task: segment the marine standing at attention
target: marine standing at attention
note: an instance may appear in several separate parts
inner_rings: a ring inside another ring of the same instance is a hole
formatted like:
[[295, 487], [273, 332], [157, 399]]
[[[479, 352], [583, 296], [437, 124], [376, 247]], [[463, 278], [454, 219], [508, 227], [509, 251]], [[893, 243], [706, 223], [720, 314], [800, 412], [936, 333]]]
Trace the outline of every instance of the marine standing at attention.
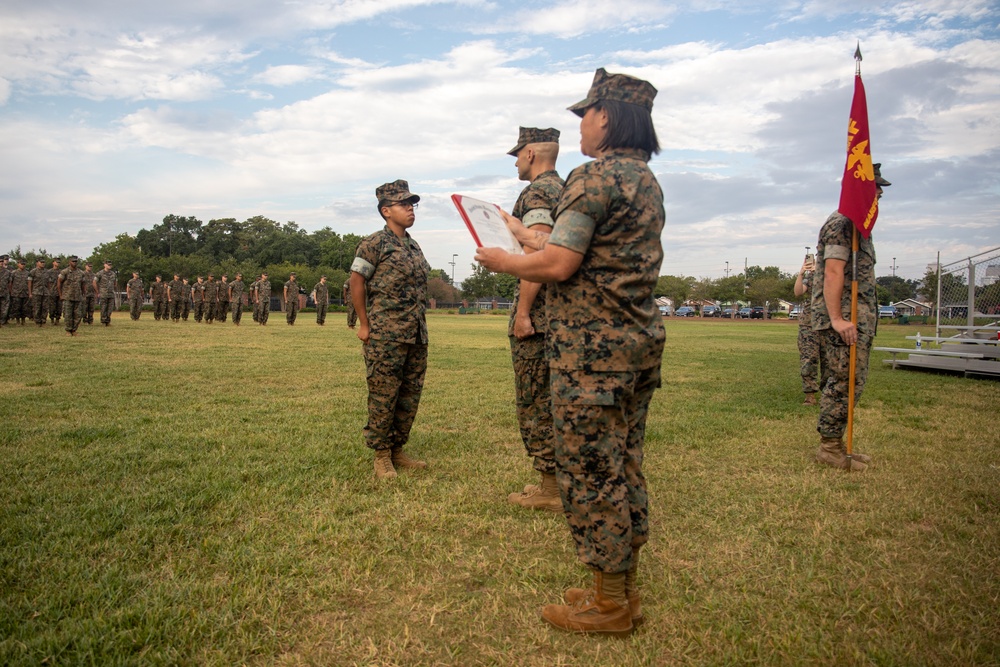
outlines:
[[515, 256], [496, 248], [480, 248], [475, 258], [487, 268], [536, 282], [552, 282], [547, 296], [550, 374], [557, 474], [564, 509], [580, 560], [594, 572], [592, 588], [565, 590], [562, 603], [544, 606], [541, 617], [556, 628], [581, 633], [629, 634], [642, 617], [636, 578], [640, 548], [649, 540], [647, 485], [642, 470], [646, 415], [653, 394], [659, 386], [664, 342], [663, 322], [653, 296], [663, 257], [661, 237], [665, 217], [662, 191], [647, 163], [660, 148], [651, 117], [655, 89], [650, 83], [622, 74], [610, 74], [598, 68], [586, 99], [568, 108], [580, 116], [581, 153], [594, 159], [571, 171], [553, 214], [554, 224], [551, 235], [529, 230], [512, 216], [505, 216], [518, 241], [538, 252]]
[[815, 257], [807, 256], [797, 276], [793, 291], [796, 297], [804, 297], [799, 305], [798, 325], [798, 347], [800, 359], [800, 374], [804, 395], [803, 405], [817, 405], [816, 394], [819, 389], [818, 375], [819, 365], [819, 350], [818, 335], [812, 328], [811, 305], [811, 295], [813, 279], [815, 268]]
[[323, 275], [318, 283], [314, 287], [312, 292], [316, 310], [316, 320], [318, 325], [322, 326], [324, 325], [329, 302], [329, 288], [327, 284], [327, 276]]
[[130, 315], [132, 320], [136, 321], [140, 319], [143, 302], [143, 284], [138, 271], [132, 271], [132, 278], [128, 282], [126, 286], [126, 294], [130, 307]]
[[428, 344], [426, 320], [427, 284], [430, 268], [419, 246], [407, 231], [415, 223], [415, 210], [421, 197], [411, 193], [404, 179], [381, 185], [376, 189], [377, 207], [386, 225], [382, 230], [365, 238], [357, 248], [350, 275], [352, 299], [359, 319], [357, 336], [363, 343], [368, 389], [368, 421], [363, 433], [367, 446], [375, 451], [375, 473], [379, 479], [396, 477], [395, 468], [425, 468], [427, 463], [409, 457], [404, 451], [419, 405], [427, 364]]
[[258, 315], [259, 325], [266, 326], [269, 317], [271, 293], [271, 286], [268, 274], [264, 271], [257, 283], [256, 296], [256, 302], [259, 308]]
[[[508, 502], [532, 509], [542, 509], [561, 513], [563, 509], [556, 477], [548, 359], [545, 350], [548, 327], [545, 302], [546, 285], [521, 279], [517, 285], [508, 330], [515, 381], [515, 401], [520, 433], [528, 455], [533, 459], [533, 467], [541, 474], [541, 484], [528, 486], [522, 491], [509, 494]], [[514, 157], [519, 179], [530, 183], [521, 191], [511, 213], [528, 229], [549, 233], [553, 226], [552, 213], [565, 183], [555, 170], [559, 147], [559, 130], [520, 127], [517, 145], [507, 153]]]
[[76, 336], [78, 328], [83, 318], [84, 304], [84, 296], [86, 285], [84, 271], [78, 267], [78, 257], [74, 255], [68, 258], [69, 266], [61, 271], [58, 277], [56, 289], [64, 309], [65, 329], [68, 336]]
[[294, 325], [299, 307], [299, 286], [296, 280], [296, 272], [291, 272], [288, 280], [283, 287], [283, 298], [285, 303], [286, 315], [286, 321], [288, 325]]
[[228, 298], [231, 305], [232, 320], [234, 325], [239, 326], [241, 321], [243, 306], [243, 298], [245, 286], [242, 280], [242, 274], [238, 272], [233, 282], [229, 284], [229, 294]]
[[94, 287], [98, 297], [100, 312], [100, 322], [106, 326], [110, 325], [112, 312], [115, 308], [117, 285], [117, 273], [113, 270], [113, 266], [111, 260], [103, 260], [103, 269], [95, 274], [94, 281]]

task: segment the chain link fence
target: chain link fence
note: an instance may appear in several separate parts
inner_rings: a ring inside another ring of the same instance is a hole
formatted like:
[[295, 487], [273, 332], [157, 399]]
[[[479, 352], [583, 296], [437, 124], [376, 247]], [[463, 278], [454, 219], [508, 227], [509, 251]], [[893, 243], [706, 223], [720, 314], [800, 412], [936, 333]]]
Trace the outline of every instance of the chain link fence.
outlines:
[[993, 249], [953, 263], [938, 266], [938, 281], [935, 307], [939, 337], [941, 328], [961, 329], [971, 336], [977, 328], [982, 328], [985, 332], [1000, 325], [1000, 246]]

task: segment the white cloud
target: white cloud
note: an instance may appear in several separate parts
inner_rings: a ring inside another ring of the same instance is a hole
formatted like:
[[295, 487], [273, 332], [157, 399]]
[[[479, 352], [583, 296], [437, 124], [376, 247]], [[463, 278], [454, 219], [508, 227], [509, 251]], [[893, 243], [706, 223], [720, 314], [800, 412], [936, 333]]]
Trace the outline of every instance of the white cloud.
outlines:
[[270, 67], [252, 78], [256, 82], [278, 87], [293, 85], [317, 79], [322, 78], [324, 73], [320, 68], [308, 65], [283, 65]]

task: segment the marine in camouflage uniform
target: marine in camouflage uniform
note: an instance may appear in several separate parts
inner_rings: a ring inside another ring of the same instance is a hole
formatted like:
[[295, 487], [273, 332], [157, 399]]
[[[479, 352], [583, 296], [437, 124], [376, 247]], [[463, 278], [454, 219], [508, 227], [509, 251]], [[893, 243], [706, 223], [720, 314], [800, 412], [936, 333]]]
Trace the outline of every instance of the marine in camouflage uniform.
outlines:
[[357, 314], [352, 299], [350, 285], [350, 279], [344, 283], [342, 290], [342, 300], [347, 310], [347, 326], [352, 329], [355, 328], [357, 321]]
[[191, 287], [192, 303], [193, 301], [194, 318], [196, 323], [201, 323], [205, 315], [205, 285], [203, 276], [198, 276], [196, 282]]
[[44, 326], [46, 321], [47, 307], [47, 271], [44, 266], [44, 260], [39, 258], [36, 262], [36, 267], [29, 272], [29, 294], [31, 305], [32, 316], [35, 323], [39, 326]]
[[60, 260], [54, 259], [51, 267], [46, 273], [46, 288], [48, 317], [53, 325], [58, 324], [62, 316], [61, 303], [57, 286], [58, 280], [60, 273]]
[[[541, 485], [528, 485], [523, 491], [509, 494], [508, 501], [525, 507], [559, 512], [563, 510], [556, 475], [548, 360], [545, 351], [548, 326], [545, 302], [546, 286], [519, 279], [516, 289], [508, 329], [515, 383], [515, 400], [520, 433], [528, 455], [533, 459], [533, 466], [541, 475]], [[555, 170], [558, 148], [559, 130], [520, 127], [517, 145], [507, 153], [515, 157], [519, 178], [530, 182], [519, 195], [511, 213], [529, 229], [550, 232], [553, 224], [551, 213], [565, 184]]]
[[83, 322], [89, 325], [93, 324], [96, 301], [96, 291], [93, 284], [95, 275], [92, 270], [93, 264], [87, 261], [84, 268], [84, 274], [85, 288], [83, 306], [84, 311], [83, 316]]
[[262, 274], [258, 282], [256, 291], [258, 306], [258, 323], [263, 326], [267, 324], [270, 310], [271, 286], [267, 272]]
[[167, 290], [167, 285], [163, 281], [161, 275], [157, 274], [154, 281], [149, 288], [149, 294], [154, 310], [154, 319], [157, 321], [169, 319], [169, 314]]
[[174, 274], [173, 278], [167, 285], [167, 297], [169, 318], [175, 322], [179, 322], [183, 308], [182, 300], [183, 286], [184, 283], [179, 274]]
[[130, 316], [133, 321], [139, 320], [141, 315], [144, 293], [143, 284], [138, 272], [133, 271], [133, 278], [128, 281], [126, 285], [126, 294], [129, 302], [130, 312]]
[[17, 260], [17, 269], [13, 271], [10, 286], [11, 303], [10, 306], [10, 317], [23, 326], [26, 319], [31, 316], [30, 307], [30, 302], [28, 298], [28, 280], [29, 274], [25, 267], [26, 261], [22, 258]]
[[232, 322], [239, 327], [241, 321], [243, 306], [243, 297], [245, 289], [241, 273], [237, 273], [233, 282], [229, 284], [228, 295], [228, 299], [231, 305]]
[[204, 318], [206, 323], [212, 324], [217, 316], [219, 284], [215, 282], [214, 275], [209, 272], [206, 282], [203, 283], [204, 311]]
[[10, 286], [13, 272], [9, 267], [9, 258], [6, 254], [0, 257], [0, 327], [8, 323], [11, 299], [10, 292]]
[[227, 274], [223, 274], [220, 278], [220, 282], [218, 286], [218, 314], [217, 318], [223, 323], [227, 322], [230, 303], [230, 286]]
[[248, 294], [249, 301], [252, 309], [252, 318], [255, 323], [259, 323], [259, 305], [256, 298], [258, 284], [259, 282], [259, 278], [249, 285]]
[[324, 325], [329, 302], [329, 288], [327, 284], [327, 276], [323, 275], [312, 291], [316, 309], [316, 320], [318, 325], [322, 326]]
[[188, 321], [191, 305], [191, 297], [192, 289], [188, 279], [183, 277], [182, 281], [181, 292], [181, 318], [186, 322]]
[[288, 325], [294, 325], [300, 305], [299, 302], [299, 286], [296, 280], [296, 273], [292, 272], [289, 279], [283, 286], [283, 299], [285, 304], [286, 316], [286, 321]]
[[60, 272], [57, 282], [57, 291], [64, 308], [65, 330], [71, 336], [75, 336], [78, 328], [83, 318], [84, 302], [84, 295], [86, 288], [86, 279], [83, 270], [78, 267], [78, 259], [75, 255], [68, 258], [69, 266]]
[[117, 280], [117, 275], [112, 266], [112, 262], [105, 260], [103, 263], [103, 269], [95, 274], [94, 281], [94, 286], [98, 299], [100, 310], [100, 322], [106, 326], [110, 325], [112, 313], [115, 307], [116, 302]]
[[647, 488], [642, 469], [646, 416], [654, 391], [659, 385], [664, 339], [662, 320], [653, 296], [663, 257], [660, 238], [665, 218], [662, 191], [647, 163], [659, 146], [650, 114], [656, 90], [648, 82], [598, 69], [587, 98], [569, 108], [581, 117], [581, 152], [595, 159], [571, 171], [552, 217], [556, 220], [549, 238], [513, 224], [519, 242], [542, 251], [517, 257], [496, 249], [480, 249], [475, 257], [488, 269], [508, 272], [528, 281], [552, 282], [547, 293], [548, 345], [557, 473], [564, 509], [580, 560], [594, 570], [592, 589], [569, 589], [563, 594], [566, 604], [543, 607], [542, 618], [562, 630], [627, 635], [641, 617], [636, 577], [639, 550], [648, 540], [649, 526]]
[[366, 445], [376, 451], [375, 472], [379, 478], [396, 477], [395, 467], [422, 468], [427, 464], [411, 458], [404, 452], [419, 405], [427, 366], [428, 339], [425, 315], [429, 266], [419, 246], [407, 231], [414, 223], [416, 205], [420, 196], [411, 193], [404, 179], [380, 185], [376, 190], [379, 211], [386, 223], [384, 229], [367, 237], [359, 244], [351, 269], [351, 292], [359, 320], [358, 338], [363, 341], [368, 389], [368, 421], [363, 433]]
[[798, 346], [800, 361], [800, 375], [805, 396], [804, 405], [816, 405], [816, 394], [819, 389], [818, 377], [819, 359], [819, 348], [818, 335], [812, 328], [811, 305], [811, 292], [815, 267], [813, 257], [807, 257], [797, 277], [794, 287], [794, 292], [797, 297], [805, 297], [799, 305], [798, 325]]
[[[851, 343], [856, 346], [855, 385], [855, 405], [860, 398], [866, 385], [869, 366], [870, 352], [876, 329], [878, 309], [874, 266], [876, 259], [873, 241], [859, 234], [859, 248], [855, 258], [852, 249], [853, 222], [838, 212], [833, 212], [821, 228], [817, 245], [817, 263], [813, 286], [812, 305], [812, 329], [818, 333], [821, 361], [821, 385], [820, 412], [817, 428], [821, 439], [816, 455], [817, 461], [834, 467], [864, 470], [871, 457], [852, 451], [852, 459], [848, 459], [842, 437], [846, 429], [848, 416]], [[851, 324], [851, 277], [855, 259], [857, 267], [857, 326]], [[877, 197], [881, 197], [883, 187], [891, 184], [881, 177], [880, 164], [874, 164]], [[827, 302], [840, 304], [840, 312], [831, 312]]]

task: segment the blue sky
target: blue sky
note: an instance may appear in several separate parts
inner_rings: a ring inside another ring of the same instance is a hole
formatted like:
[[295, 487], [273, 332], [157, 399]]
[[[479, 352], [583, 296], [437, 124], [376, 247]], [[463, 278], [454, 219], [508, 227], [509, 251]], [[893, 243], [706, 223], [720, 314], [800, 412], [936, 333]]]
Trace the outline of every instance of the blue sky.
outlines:
[[211, 218], [264, 216], [312, 230], [327, 226], [341, 233], [368, 234], [381, 226], [373, 207], [375, 186], [402, 177], [423, 197], [414, 233], [433, 267], [446, 269], [456, 253], [456, 279], [469, 275], [474, 247], [448, 197], [455, 191], [511, 206], [522, 186], [507, 150], [515, 143], [518, 125], [556, 127], [563, 131], [558, 169], [564, 175], [580, 163], [578, 119], [564, 108], [584, 96], [597, 66], [646, 78], [659, 89], [653, 115], [664, 151], [650, 163], [666, 192], [665, 273], [717, 278], [747, 262], [794, 271], [838, 200], [854, 74], [853, 47], [860, 40], [871, 121], [872, 151], [890, 182], [875, 231], [880, 273], [919, 278], [939, 250], [945, 263], [1000, 245], [1000, 7], [984, 0], [916, 0], [882, 5], [836, 0], [771, 3], [562, 0], [527, 2], [396, 0], [178, 1], [6, 0], [0, 11], [0, 247], [85, 254], [117, 234], [155, 226], [166, 214]]

